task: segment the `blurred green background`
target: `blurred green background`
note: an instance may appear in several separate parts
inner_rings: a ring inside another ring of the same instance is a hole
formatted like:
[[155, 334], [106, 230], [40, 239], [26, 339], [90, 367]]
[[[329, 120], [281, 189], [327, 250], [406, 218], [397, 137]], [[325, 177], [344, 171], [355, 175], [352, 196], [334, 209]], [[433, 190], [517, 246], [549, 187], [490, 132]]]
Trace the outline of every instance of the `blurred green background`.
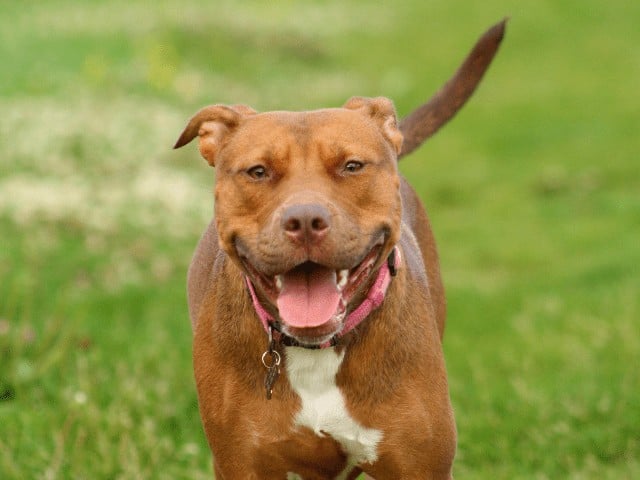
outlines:
[[449, 306], [445, 348], [459, 435], [455, 477], [469, 479], [640, 479], [640, 275], [640, 151], [640, 3], [620, 0], [470, 1], [451, 0], [379, 2], [339, 1], [279, 2], [190, 0], [0, 1], [0, 479], [211, 479], [210, 455], [201, 429], [191, 368], [191, 335], [185, 299], [185, 277], [190, 255], [211, 214], [213, 173], [192, 146], [177, 152], [170, 149], [189, 116], [205, 104], [242, 102], [259, 109], [304, 109], [340, 105], [352, 95], [389, 96], [402, 116], [428, 98], [455, 70], [478, 36], [505, 15], [511, 16], [504, 44], [475, 97], [448, 126], [400, 166], [426, 203], [438, 238]]

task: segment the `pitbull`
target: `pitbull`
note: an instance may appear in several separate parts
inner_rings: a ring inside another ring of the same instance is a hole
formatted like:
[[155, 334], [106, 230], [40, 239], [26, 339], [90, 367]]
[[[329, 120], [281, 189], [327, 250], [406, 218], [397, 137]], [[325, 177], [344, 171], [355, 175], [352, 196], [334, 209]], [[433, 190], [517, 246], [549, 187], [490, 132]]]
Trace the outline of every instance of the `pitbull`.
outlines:
[[415, 191], [398, 172], [397, 160], [415, 149], [453, 116], [473, 92], [495, 54], [504, 34], [505, 21], [492, 27], [478, 42], [458, 71], [431, 100], [400, 122], [389, 99], [353, 97], [341, 107], [301, 112], [278, 111], [259, 113], [244, 105], [213, 105], [200, 110], [189, 122], [174, 148], [179, 148], [198, 136], [200, 154], [216, 169], [215, 216], [199, 243], [188, 274], [189, 309], [194, 333], [194, 368], [202, 421], [213, 456], [215, 477], [219, 480], [274, 479], [354, 479], [363, 472], [374, 479], [450, 479], [456, 447], [456, 431], [442, 349], [446, 306], [435, 242], [427, 215]]

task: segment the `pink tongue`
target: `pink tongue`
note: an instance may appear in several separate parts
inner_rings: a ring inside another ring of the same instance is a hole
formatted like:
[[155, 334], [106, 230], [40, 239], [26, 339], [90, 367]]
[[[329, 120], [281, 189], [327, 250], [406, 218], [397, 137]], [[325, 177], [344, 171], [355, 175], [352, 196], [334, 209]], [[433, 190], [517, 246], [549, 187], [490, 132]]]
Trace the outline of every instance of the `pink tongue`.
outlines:
[[338, 307], [341, 296], [337, 289], [335, 271], [320, 267], [316, 267], [311, 272], [295, 271], [283, 275], [283, 288], [277, 299], [277, 304], [280, 317], [287, 325], [300, 328], [321, 326], [331, 320]]

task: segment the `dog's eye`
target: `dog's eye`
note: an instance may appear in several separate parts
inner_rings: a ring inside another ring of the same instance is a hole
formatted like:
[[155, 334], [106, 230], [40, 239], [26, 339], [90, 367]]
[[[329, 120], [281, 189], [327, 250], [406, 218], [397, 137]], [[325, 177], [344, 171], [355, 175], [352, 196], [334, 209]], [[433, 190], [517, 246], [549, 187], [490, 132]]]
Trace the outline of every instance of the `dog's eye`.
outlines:
[[364, 163], [360, 161], [354, 160], [349, 160], [344, 166], [344, 171], [348, 173], [354, 173], [360, 170], [364, 167]]
[[247, 170], [246, 169], [246, 174], [250, 177], [255, 180], [261, 180], [266, 178], [268, 174], [267, 175], [267, 171], [265, 167], [261, 165], [257, 165], [253, 167], [252, 167]]

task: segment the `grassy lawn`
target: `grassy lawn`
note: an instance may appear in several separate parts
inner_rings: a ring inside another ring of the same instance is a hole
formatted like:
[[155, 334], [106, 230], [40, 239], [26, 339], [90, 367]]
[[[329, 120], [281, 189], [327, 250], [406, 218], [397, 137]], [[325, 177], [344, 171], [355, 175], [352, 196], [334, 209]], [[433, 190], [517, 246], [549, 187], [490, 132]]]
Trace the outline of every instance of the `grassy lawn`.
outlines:
[[456, 119], [419, 151], [402, 162], [402, 169], [426, 202], [439, 242], [450, 310], [444, 345], [460, 439], [454, 475], [462, 479], [640, 479], [640, 185], [639, 2], [570, 0], [554, 2], [407, 0], [391, 3], [355, 1], [268, 2], [223, 0], [95, 1], [50, 0], [38, 2], [0, 2], [0, 479], [211, 479], [210, 455], [200, 424], [191, 367], [191, 336], [185, 297], [185, 277], [192, 250], [211, 213], [213, 172], [191, 147], [175, 153], [170, 149], [189, 116], [204, 104], [244, 102], [258, 109], [302, 109], [341, 105], [350, 95], [386, 95], [394, 100], [401, 116], [426, 99], [448, 78], [481, 32], [507, 14], [511, 17], [505, 42], [479, 91]]

